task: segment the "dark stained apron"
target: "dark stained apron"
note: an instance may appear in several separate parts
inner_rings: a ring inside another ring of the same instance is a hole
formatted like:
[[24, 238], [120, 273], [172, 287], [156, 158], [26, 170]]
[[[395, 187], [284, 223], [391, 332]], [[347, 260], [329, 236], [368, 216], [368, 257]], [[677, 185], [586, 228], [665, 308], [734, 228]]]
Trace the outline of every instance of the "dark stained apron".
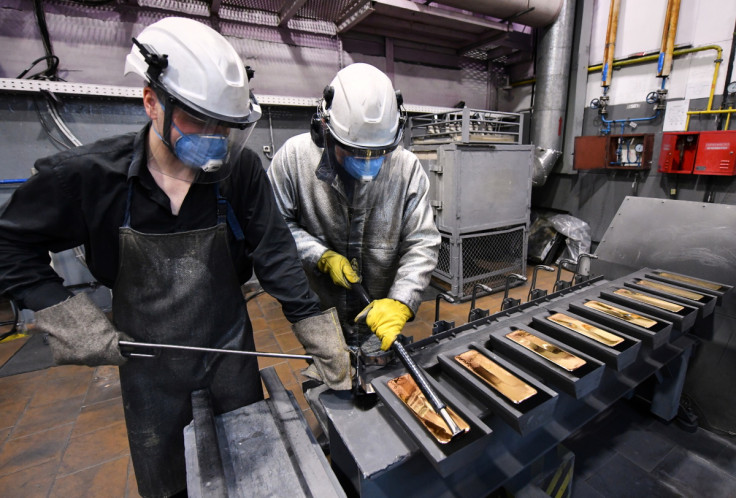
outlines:
[[[138, 341], [230, 349], [254, 350], [254, 339], [246, 307], [229, 250], [226, 220], [233, 221], [228, 212], [229, 206], [215, 185], [218, 201], [218, 223], [210, 228], [170, 234], [145, 234], [130, 228], [131, 185], [128, 194], [125, 222], [119, 230], [120, 260], [118, 275], [113, 291], [113, 314], [115, 326]], [[164, 350], [157, 358], [131, 358], [119, 369], [126, 422], [133, 464], [140, 494], [145, 497], [160, 497], [172, 495], [186, 487], [183, 428], [192, 421], [191, 392], [201, 389], [209, 389], [215, 413], [223, 413], [263, 399], [263, 394], [256, 358], [239, 355], [217, 355]], [[234, 233], [242, 234], [238, 226], [233, 228]]]

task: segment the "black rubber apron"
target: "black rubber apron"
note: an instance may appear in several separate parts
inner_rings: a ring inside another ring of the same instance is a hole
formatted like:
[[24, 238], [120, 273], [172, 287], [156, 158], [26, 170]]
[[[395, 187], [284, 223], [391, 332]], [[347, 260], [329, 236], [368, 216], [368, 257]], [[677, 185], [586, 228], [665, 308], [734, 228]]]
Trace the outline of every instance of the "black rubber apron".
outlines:
[[[170, 234], [144, 234], [130, 228], [130, 209], [133, 189], [130, 185], [125, 220], [119, 231], [120, 259], [118, 275], [113, 291], [113, 314], [115, 326], [139, 341], [231, 349], [254, 350], [253, 332], [228, 246], [227, 219], [236, 235], [242, 235], [229, 205], [215, 186], [218, 203], [218, 223], [210, 228]], [[191, 393], [196, 390], [209, 388], [215, 413], [223, 413], [262, 399], [263, 395], [256, 358], [237, 355], [218, 355], [173, 351], [166, 351], [156, 358], [131, 358], [119, 369], [126, 422], [133, 464], [140, 494], [145, 497], [169, 496], [186, 488], [183, 428], [192, 421]]]

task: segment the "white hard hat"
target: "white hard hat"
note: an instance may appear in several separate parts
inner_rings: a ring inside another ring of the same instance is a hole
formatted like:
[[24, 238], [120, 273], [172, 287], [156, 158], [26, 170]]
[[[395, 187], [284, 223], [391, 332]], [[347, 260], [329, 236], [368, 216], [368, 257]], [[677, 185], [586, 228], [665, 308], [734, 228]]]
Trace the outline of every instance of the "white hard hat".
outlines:
[[239, 55], [228, 41], [213, 29], [199, 22], [187, 18], [169, 17], [148, 26], [134, 40], [134, 45], [126, 59], [124, 74], [136, 73], [155, 87], [161, 89], [190, 110], [234, 127], [243, 127], [256, 121], [261, 115], [260, 107], [249, 89], [248, 74]]
[[339, 71], [325, 91], [320, 111], [332, 136], [340, 143], [351, 148], [395, 148], [402, 139], [404, 120], [400, 113], [401, 99], [400, 93], [395, 91], [389, 78], [381, 71], [373, 66], [363, 63], [354, 63]]

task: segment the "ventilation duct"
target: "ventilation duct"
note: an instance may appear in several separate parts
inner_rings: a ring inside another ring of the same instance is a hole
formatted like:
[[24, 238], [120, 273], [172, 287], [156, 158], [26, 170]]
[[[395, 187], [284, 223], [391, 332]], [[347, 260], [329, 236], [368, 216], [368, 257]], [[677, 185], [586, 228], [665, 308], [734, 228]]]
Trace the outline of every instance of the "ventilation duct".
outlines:
[[563, 0], [442, 0], [438, 3], [473, 12], [479, 13], [520, 24], [535, 27], [544, 27], [553, 23], [561, 11]]
[[532, 120], [531, 141], [536, 145], [535, 164], [533, 176], [533, 186], [543, 186], [561, 154], [571, 59], [575, 13], [575, 0], [564, 0], [560, 14], [555, 22], [541, 33], [537, 49], [536, 66], [536, 89]]

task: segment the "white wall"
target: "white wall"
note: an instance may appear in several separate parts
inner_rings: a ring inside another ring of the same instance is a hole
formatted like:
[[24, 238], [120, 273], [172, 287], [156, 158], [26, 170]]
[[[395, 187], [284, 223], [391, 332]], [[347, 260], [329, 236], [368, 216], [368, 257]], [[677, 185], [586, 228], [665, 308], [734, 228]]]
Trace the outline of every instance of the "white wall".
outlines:
[[[715, 90], [716, 95], [723, 92], [727, 63], [732, 54], [729, 53], [736, 14], [736, 3], [732, 0], [682, 0], [675, 42], [676, 47], [683, 45], [698, 47], [715, 44], [723, 48], [723, 58]], [[622, 59], [636, 54], [658, 52], [660, 48], [667, 0], [622, 0], [614, 54], [614, 59]], [[669, 99], [687, 99], [708, 98], [715, 68], [716, 50], [708, 50], [675, 58], [671, 74], [666, 83]], [[643, 101], [647, 93], [661, 87], [661, 78], [656, 78], [657, 66], [655, 62], [622, 67], [613, 72], [609, 93], [611, 105]], [[596, 0], [590, 44], [589, 65], [601, 64], [603, 57], [610, 5], [610, 0]], [[589, 74], [587, 89], [587, 102], [602, 95], [601, 72]]]

